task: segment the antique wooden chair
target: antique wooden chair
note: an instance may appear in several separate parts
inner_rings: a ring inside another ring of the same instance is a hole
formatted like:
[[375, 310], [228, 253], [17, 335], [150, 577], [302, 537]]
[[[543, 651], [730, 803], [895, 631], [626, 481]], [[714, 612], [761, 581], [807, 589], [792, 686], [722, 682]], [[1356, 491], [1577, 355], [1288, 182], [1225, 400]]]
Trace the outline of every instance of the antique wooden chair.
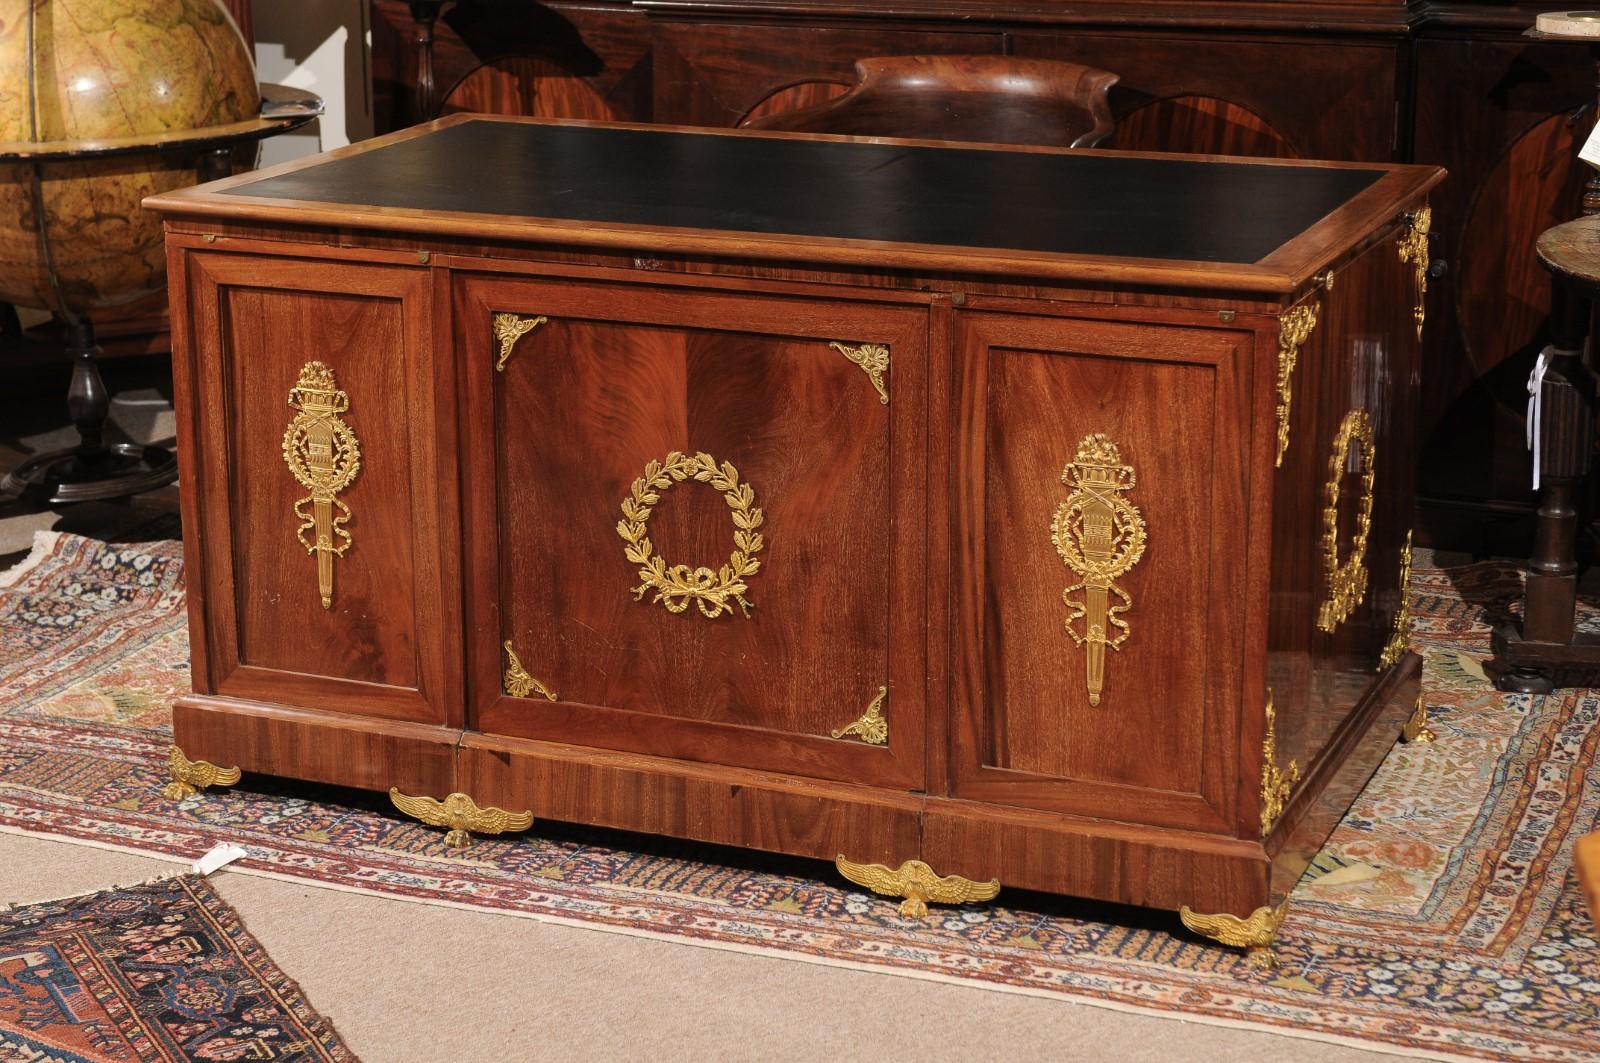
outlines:
[[749, 128], [791, 131], [1092, 148], [1112, 132], [1114, 124], [1107, 95], [1119, 76], [1106, 71], [1069, 62], [995, 55], [913, 55], [865, 58], [855, 64], [857, 82], [847, 93], [823, 104], [761, 117], [744, 123]]

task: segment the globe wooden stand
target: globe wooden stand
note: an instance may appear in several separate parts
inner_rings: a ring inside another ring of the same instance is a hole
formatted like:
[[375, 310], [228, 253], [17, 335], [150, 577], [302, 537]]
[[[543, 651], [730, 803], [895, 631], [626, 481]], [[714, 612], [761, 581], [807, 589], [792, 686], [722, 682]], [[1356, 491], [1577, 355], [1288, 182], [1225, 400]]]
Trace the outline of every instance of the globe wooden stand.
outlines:
[[[176, 456], [167, 448], [129, 443], [107, 444], [103, 436], [111, 399], [98, 367], [101, 354], [91, 319], [65, 306], [61, 313], [69, 335], [65, 351], [73, 366], [68, 392], [68, 411], [80, 437], [72, 448], [32, 456], [0, 479], [0, 497], [36, 495], [58, 504], [124, 497], [159, 488], [178, 479]], [[110, 157], [178, 153], [198, 156], [197, 177], [204, 182], [231, 175], [235, 147], [292, 131], [317, 118], [323, 111], [322, 99], [313, 94], [279, 85], [263, 84], [260, 116], [225, 126], [183, 131], [158, 137], [117, 140], [38, 143], [0, 143], [0, 163], [25, 163], [39, 173], [45, 163], [100, 160]], [[47, 216], [42, 203], [36, 203], [38, 218]], [[48, 234], [42, 236], [48, 252]]]

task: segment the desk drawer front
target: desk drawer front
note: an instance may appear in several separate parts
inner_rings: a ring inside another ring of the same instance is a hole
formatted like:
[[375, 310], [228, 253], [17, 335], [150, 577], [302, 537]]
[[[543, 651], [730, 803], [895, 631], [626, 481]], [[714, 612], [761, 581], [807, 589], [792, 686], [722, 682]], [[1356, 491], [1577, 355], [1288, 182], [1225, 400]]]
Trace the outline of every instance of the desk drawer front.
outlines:
[[472, 673], [477, 726], [485, 731], [835, 778], [908, 784], [920, 770], [922, 732], [919, 525], [907, 510], [921, 495], [920, 434], [927, 314], [921, 309], [577, 282], [467, 278], [458, 287], [456, 327], [467, 376]]
[[968, 313], [957, 328], [955, 790], [960, 795], [1102, 818], [1201, 829], [1224, 828], [1238, 748], [1236, 722], [1244, 644], [1244, 567], [1249, 333], [1158, 325]]

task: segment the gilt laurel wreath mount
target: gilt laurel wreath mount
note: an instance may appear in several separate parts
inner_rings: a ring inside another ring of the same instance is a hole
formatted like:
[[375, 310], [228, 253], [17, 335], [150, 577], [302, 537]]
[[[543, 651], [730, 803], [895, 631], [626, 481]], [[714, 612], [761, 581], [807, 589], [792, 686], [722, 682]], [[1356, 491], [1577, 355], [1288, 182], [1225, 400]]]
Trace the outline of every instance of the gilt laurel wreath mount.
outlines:
[[[747, 579], [759, 570], [761, 562], [754, 557], [765, 545], [760, 529], [764, 519], [761, 508], [756, 507], [753, 487], [740, 481], [736, 468], [703, 452], [691, 456], [673, 450], [664, 461], [650, 461], [621, 504], [623, 518], [615, 528], [625, 543], [625, 558], [636, 565], [642, 583], [632, 591], [637, 602], [653, 590], [652, 603], [660, 603], [672, 614], [684, 613], [692, 602], [706, 618], [715, 618], [732, 611], [735, 603], [748, 618], [752, 604], [745, 596], [749, 589]], [[663, 490], [686, 480], [709, 484], [725, 497], [734, 527], [734, 549], [727, 562], [717, 570], [702, 566], [670, 565], [654, 551], [646, 526]]]
[[349, 409], [348, 395], [338, 388], [333, 371], [320, 361], [309, 361], [302, 367], [296, 384], [289, 391], [288, 404], [299, 411], [285, 432], [282, 446], [284, 460], [295, 479], [311, 493], [294, 503], [294, 513], [302, 521], [295, 534], [308, 553], [316, 555], [320, 598], [323, 609], [331, 608], [333, 597], [333, 559], [344, 555], [353, 540], [343, 526], [352, 518], [350, 508], [335, 496], [353, 482], [360, 468], [360, 448], [355, 434], [339, 416]]
[[[1074, 491], [1055, 511], [1051, 526], [1052, 540], [1061, 559], [1082, 580], [1066, 588], [1061, 596], [1069, 611], [1065, 629], [1077, 645], [1086, 647], [1087, 696], [1091, 705], [1099, 705], [1104, 688], [1105, 648], [1119, 649], [1131, 631], [1120, 615], [1132, 607], [1131, 597], [1115, 583], [1142, 558], [1147, 538], [1146, 524], [1139, 510], [1123, 494], [1136, 486], [1135, 470], [1122, 462], [1117, 445], [1103, 434], [1087, 435], [1079, 444], [1075, 460], [1065, 467], [1060, 480]], [[1074, 626], [1082, 620], [1082, 634]]]
[[[1350, 616], [1365, 597], [1368, 584], [1368, 572], [1365, 561], [1373, 515], [1376, 456], [1374, 432], [1370, 417], [1364, 410], [1355, 409], [1345, 415], [1334, 441], [1330, 458], [1323, 522], [1322, 544], [1327, 585], [1327, 597], [1319, 609], [1317, 628], [1331, 635], [1342, 622]], [[1341, 488], [1352, 448], [1358, 444], [1361, 456], [1361, 493], [1355, 516], [1355, 528], [1348, 553], [1341, 561], [1338, 541]]]

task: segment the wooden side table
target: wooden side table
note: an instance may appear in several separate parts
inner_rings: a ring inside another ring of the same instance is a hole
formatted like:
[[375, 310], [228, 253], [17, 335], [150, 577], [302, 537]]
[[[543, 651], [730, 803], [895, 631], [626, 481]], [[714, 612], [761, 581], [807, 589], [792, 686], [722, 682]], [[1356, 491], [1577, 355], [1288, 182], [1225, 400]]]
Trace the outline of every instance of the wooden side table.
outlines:
[[1494, 633], [1493, 646], [1500, 673], [1497, 684], [1502, 690], [1546, 694], [1556, 687], [1556, 670], [1563, 667], [1600, 667], [1600, 636], [1577, 632], [1575, 623], [1578, 570], [1576, 542], [1583, 485], [1591, 469], [1595, 432], [1595, 377], [1586, 362], [1584, 339], [1594, 300], [1600, 299], [1600, 217], [1577, 219], [1546, 231], [1537, 242], [1538, 257], [1557, 279], [1557, 313], [1553, 315], [1554, 342], [1545, 355], [1547, 367], [1540, 390], [1540, 412], [1536, 453], [1541, 493], [1534, 551], [1530, 558], [1522, 624], [1509, 624]]

